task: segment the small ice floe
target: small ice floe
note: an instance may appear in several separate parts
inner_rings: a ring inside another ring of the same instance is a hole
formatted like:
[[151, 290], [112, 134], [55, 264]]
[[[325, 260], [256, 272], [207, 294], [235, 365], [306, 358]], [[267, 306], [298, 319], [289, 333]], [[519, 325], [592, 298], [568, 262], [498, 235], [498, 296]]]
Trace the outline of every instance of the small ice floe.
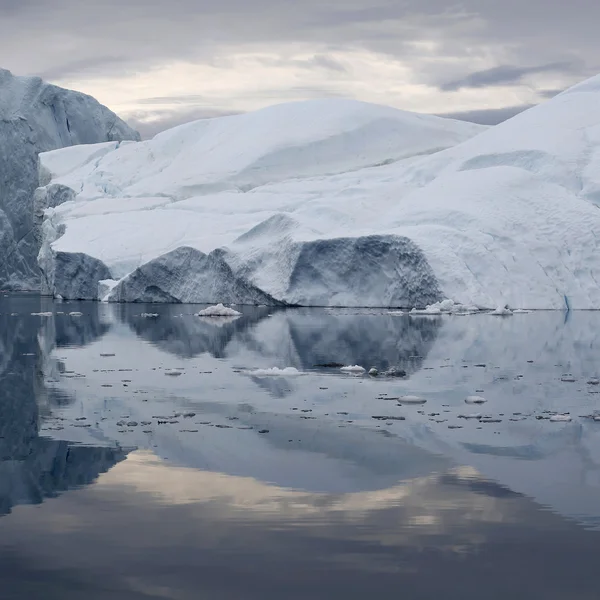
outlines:
[[261, 377], [284, 376], [296, 376], [303, 375], [306, 374], [293, 367], [288, 367], [281, 369], [274, 367], [273, 368], [263, 369], [258, 369], [253, 371], [249, 371], [250, 376]]
[[484, 397], [476, 395], [472, 395], [474, 396], [469, 396], [465, 398], [465, 403], [468, 404], [477, 405], [486, 403], [487, 401]]
[[500, 306], [493, 311], [492, 311], [487, 314], [494, 316], [511, 316], [514, 314], [512, 310], [506, 305], [504, 306]]
[[571, 374], [566, 374], [561, 377], [561, 382], [571, 383], [575, 383], [576, 382], [576, 378]]
[[170, 370], [166, 370], [164, 373], [164, 375], [174, 377], [180, 376], [184, 373], [180, 370], [174, 369]]
[[567, 414], [557, 414], [550, 417], [550, 422], [570, 422], [573, 420], [572, 419], [571, 415]]
[[115, 357], [115, 354], [113, 353], [101, 353], [100, 356], [101, 357], [105, 358], [110, 357]]
[[53, 316], [53, 312], [41, 312], [37, 313], [31, 313], [31, 316], [50, 317]]
[[457, 417], [460, 419], [471, 420], [475, 420], [482, 419], [483, 417], [482, 413], [472, 413], [470, 414], [462, 414]]
[[394, 377], [401, 378], [406, 377], [407, 374], [405, 370], [398, 367], [391, 367], [391, 368], [384, 372], [383, 375], [387, 377]]
[[408, 396], [403, 396], [399, 398], [398, 402], [401, 404], [406, 404], [421, 405], [426, 403], [427, 401], [426, 399], [419, 396], [413, 395], [406, 395]]
[[67, 313], [72, 317], [79, 317], [83, 316], [83, 313], [75, 311], [73, 312]]
[[158, 318], [159, 316], [159, 314], [155, 313], [141, 313], [140, 316], [142, 318]]
[[231, 308], [225, 306], [221, 303], [207, 308], [200, 311], [196, 316], [203, 317], [224, 317], [241, 316], [241, 313]]
[[388, 315], [393, 316], [404, 316], [406, 312], [399, 310], [396, 311], [391, 311], [387, 313]]
[[462, 316], [475, 314], [479, 312], [479, 307], [457, 303], [449, 299], [447, 299], [440, 302], [429, 305], [424, 309], [411, 309], [410, 315], [435, 316], [446, 314], [451, 315], [460, 315]]
[[355, 366], [345, 366], [340, 369], [343, 372], [359, 374], [361, 373], [365, 373], [366, 369], [364, 367], [357, 365], [353, 365]]
[[513, 314], [530, 314], [531, 312], [532, 311], [521, 309], [517, 309], [513, 311]]
[[600, 385], [600, 379], [595, 377], [591, 378], [587, 381], [588, 386], [589, 385], [591, 385], [595, 386]]
[[379, 370], [374, 367], [370, 369], [368, 373], [370, 376], [374, 376], [374, 377], [379, 375]]

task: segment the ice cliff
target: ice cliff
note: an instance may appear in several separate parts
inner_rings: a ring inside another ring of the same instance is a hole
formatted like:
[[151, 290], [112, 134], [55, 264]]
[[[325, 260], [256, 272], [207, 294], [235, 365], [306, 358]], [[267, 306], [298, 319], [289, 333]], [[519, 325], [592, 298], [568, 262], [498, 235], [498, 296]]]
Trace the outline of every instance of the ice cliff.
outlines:
[[244, 115], [200, 121], [172, 129], [142, 143], [121, 145], [115, 143], [71, 148], [41, 155], [42, 187], [36, 191], [36, 205], [46, 206], [40, 260], [44, 291], [70, 298], [105, 297], [114, 301], [161, 300], [191, 302], [279, 303], [334, 306], [423, 306], [445, 298], [490, 309], [506, 304], [519, 309], [600, 308], [598, 233], [600, 225], [600, 80], [598, 76], [490, 130], [470, 124], [351, 101], [333, 100], [286, 104]]
[[33, 193], [39, 184], [38, 169], [38, 153], [78, 144], [91, 144], [108, 141], [137, 140], [139, 136], [113, 113], [89, 96], [47, 84], [38, 78], [15, 77], [8, 71], [0, 69], [0, 289], [39, 289], [40, 276], [37, 261], [40, 239], [36, 234], [33, 201]]

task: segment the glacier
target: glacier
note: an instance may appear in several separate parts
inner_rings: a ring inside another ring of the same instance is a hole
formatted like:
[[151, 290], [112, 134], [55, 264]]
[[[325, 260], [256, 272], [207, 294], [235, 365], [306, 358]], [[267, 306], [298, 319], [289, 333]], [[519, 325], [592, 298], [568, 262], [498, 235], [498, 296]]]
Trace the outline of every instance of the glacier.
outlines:
[[36, 218], [33, 195], [40, 182], [38, 171], [38, 153], [78, 144], [90, 144], [108, 141], [139, 140], [139, 135], [108, 109], [89, 96], [48, 84], [35, 77], [18, 77], [6, 70], [0, 69], [0, 180], [0, 289], [35, 290], [40, 288], [40, 276], [37, 264], [37, 257], [41, 240], [38, 225], [42, 218], [42, 212]]
[[[110, 301], [218, 302], [318, 306], [425, 307], [445, 300], [475, 308], [548, 309], [587, 309], [600, 308], [599, 253], [596, 231], [600, 231], [600, 75], [492, 128], [353, 101], [336, 99], [285, 104], [242, 115], [204, 120], [174, 128], [144, 142], [132, 144], [107, 143], [69, 148], [40, 155], [40, 187], [35, 193], [35, 205], [43, 208], [40, 260], [43, 292], [73, 299], [91, 296]], [[182, 269], [180, 252], [188, 252], [196, 250], [195, 269]], [[88, 274], [83, 286], [72, 285], [74, 271]], [[114, 282], [95, 291], [100, 276]], [[220, 285], [227, 289], [220, 298], [213, 293]], [[209, 256], [223, 262], [217, 270]]]

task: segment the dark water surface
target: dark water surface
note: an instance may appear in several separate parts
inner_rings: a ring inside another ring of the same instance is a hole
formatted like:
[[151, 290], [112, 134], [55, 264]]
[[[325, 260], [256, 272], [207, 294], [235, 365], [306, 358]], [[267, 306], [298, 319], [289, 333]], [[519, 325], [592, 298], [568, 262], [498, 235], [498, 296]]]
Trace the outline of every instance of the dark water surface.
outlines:
[[[243, 309], [238, 319], [204, 319], [194, 316], [199, 307], [58, 303], [30, 296], [0, 297], [0, 599], [349, 599], [369, 597], [419, 599], [600, 599], [600, 422], [591, 418], [600, 407], [600, 388], [592, 378], [600, 375], [600, 313], [539, 313], [503, 318], [488, 316], [430, 318], [389, 315], [388, 311]], [[317, 365], [331, 362], [406, 371], [404, 378], [347, 374]], [[396, 399], [410, 394], [424, 397], [425, 405], [405, 405]], [[465, 397], [478, 394], [488, 401], [482, 406], [465, 404]], [[556, 414], [570, 413], [571, 422], [552, 422]], [[281, 374], [265, 371], [274, 367], [298, 369]]]

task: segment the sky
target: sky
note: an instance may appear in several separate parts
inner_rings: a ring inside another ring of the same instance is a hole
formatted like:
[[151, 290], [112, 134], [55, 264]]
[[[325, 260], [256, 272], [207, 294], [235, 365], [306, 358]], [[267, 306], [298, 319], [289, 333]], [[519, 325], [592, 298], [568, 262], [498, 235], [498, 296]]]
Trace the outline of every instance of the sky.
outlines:
[[194, 119], [244, 112], [282, 102], [327, 97], [347, 97], [412, 111], [446, 115], [493, 125], [600, 71], [600, 36], [596, 33], [600, 17], [599, 0], [245, 0], [0, 0], [0, 66], [18, 75], [36, 75], [56, 84], [91, 94], [149, 136], [161, 130]]

